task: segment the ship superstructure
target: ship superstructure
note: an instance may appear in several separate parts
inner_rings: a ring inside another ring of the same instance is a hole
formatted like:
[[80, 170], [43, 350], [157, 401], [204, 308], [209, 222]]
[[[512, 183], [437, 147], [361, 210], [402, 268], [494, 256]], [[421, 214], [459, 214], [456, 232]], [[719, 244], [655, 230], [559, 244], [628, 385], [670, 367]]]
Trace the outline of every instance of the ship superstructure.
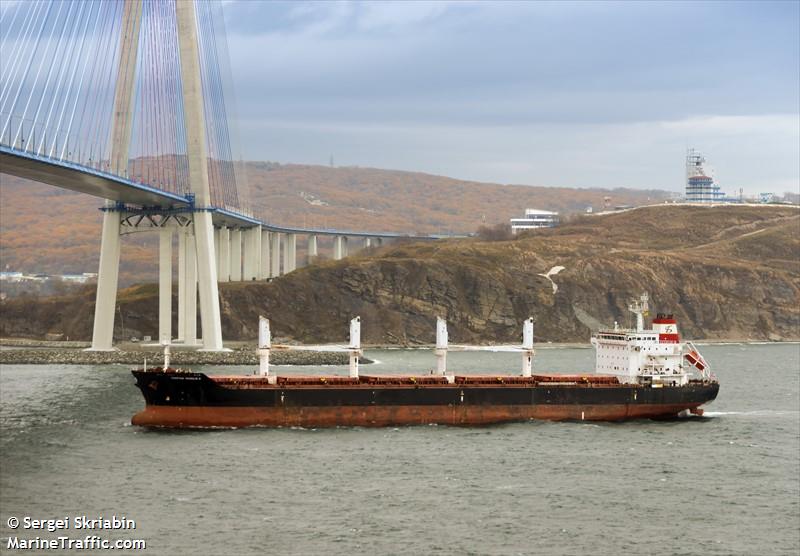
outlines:
[[621, 329], [616, 322], [613, 328], [600, 330], [593, 335], [591, 341], [596, 350], [595, 373], [615, 376], [621, 383], [660, 386], [682, 386], [690, 381], [690, 372], [698, 371], [703, 379], [711, 371], [695, 347], [689, 342], [681, 342], [676, 320], [672, 314], [659, 314], [653, 320], [651, 329], [644, 329], [644, 317], [648, 313], [649, 297], [646, 293], [629, 304], [629, 310], [636, 315], [636, 329]]

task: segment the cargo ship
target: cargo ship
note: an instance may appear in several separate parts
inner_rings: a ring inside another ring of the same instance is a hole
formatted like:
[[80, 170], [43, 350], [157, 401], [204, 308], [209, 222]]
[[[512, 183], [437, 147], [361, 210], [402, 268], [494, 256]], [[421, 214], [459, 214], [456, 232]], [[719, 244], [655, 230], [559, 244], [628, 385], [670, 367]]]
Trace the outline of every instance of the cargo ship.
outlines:
[[[636, 316], [636, 329], [622, 329], [618, 324], [596, 332], [591, 339], [596, 352], [595, 372], [582, 374], [533, 374], [533, 318], [525, 320], [521, 346], [467, 346], [449, 345], [446, 322], [437, 318], [436, 367], [429, 375], [367, 375], [360, 373], [360, 318], [352, 319], [348, 346], [283, 346], [271, 344], [269, 321], [262, 317], [259, 324], [259, 369], [256, 375], [221, 376], [170, 368], [169, 346], [165, 346], [164, 366], [132, 371], [147, 406], [131, 419], [134, 426], [188, 428], [268, 426], [273, 427], [393, 426], [435, 424], [472, 426], [532, 419], [606, 421], [633, 419], [663, 419], [702, 414], [702, 407], [716, 398], [720, 386], [704, 358], [693, 344], [681, 341], [674, 316], [659, 313], [648, 330], [643, 326], [649, 300], [644, 294], [628, 306]], [[269, 371], [269, 353], [283, 349], [349, 352], [350, 356], [349, 376], [276, 376]], [[522, 354], [522, 372], [517, 375], [458, 375], [447, 370], [447, 352], [462, 351], [514, 351]]]

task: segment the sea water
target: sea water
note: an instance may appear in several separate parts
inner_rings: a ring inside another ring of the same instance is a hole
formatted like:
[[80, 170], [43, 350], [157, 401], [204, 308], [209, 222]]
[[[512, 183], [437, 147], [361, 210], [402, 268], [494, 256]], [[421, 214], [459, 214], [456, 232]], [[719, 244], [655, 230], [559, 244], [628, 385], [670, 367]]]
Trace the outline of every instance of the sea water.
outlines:
[[[1, 366], [0, 375], [0, 552], [7, 552], [9, 539], [103, 538], [145, 540], [145, 554], [511, 554], [575, 555], [658, 554], [746, 555], [797, 554], [800, 549], [800, 344], [705, 346], [701, 348], [721, 383], [719, 398], [707, 408], [705, 417], [663, 422], [645, 420], [621, 423], [529, 422], [470, 428], [426, 426], [392, 428], [270, 429], [191, 431], [153, 431], [130, 426], [130, 417], [144, 405], [126, 366]], [[428, 372], [436, 363], [429, 350], [384, 350], [365, 353], [377, 363], [362, 366], [362, 373]], [[516, 354], [454, 353], [447, 358], [450, 369], [462, 373], [519, 373], [521, 359]], [[534, 372], [577, 372], [591, 370], [593, 351], [586, 348], [538, 349]], [[109, 519], [113, 516], [133, 520], [136, 529], [75, 529], [73, 519]], [[70, 520], [69, 529], [10, 527], [9, 519]], [[308, 374], [308, 368], [275, 368], [281, 374]], [[209, 369], [205, 372], [253, 372], [245, 367]], [[319, 371], [346, 375], [346, 367], [327, 367]]]

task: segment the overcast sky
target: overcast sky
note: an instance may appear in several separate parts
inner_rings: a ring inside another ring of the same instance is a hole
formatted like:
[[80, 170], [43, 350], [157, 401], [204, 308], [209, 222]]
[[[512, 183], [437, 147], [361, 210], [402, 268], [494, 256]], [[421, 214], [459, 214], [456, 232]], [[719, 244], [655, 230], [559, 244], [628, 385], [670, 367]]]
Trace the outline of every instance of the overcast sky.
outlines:
[[725, 192], [799, 191], [800, 181], [800, 2], [627, 2], [613, 3], [475, 2], [288, 3], [246, 0], [225, 2], [224, 9], [245, 158], [290, 163], [327, 164], [332, 154], [336, 165], [354, 165], [427, 172], [465, 179], [531, 185], [683, 189], [685, 149], [691, 145], [706, 154]]

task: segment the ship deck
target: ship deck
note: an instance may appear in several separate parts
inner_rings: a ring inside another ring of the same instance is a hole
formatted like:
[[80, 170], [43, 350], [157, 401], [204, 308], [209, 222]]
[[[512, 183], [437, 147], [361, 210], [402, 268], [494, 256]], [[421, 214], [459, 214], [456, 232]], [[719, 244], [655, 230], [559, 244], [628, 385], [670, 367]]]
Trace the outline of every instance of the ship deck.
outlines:
[[454, 387], [484, 386], [529, 387], [539, 385], [560, 385], [596, 387], [601, 386], [621, 386], [617, 377], [609, 375], [534, 375], [530, 377], [507, 375], [455, 375], [450, 382], [446, 376], [424, 375], [361, 375], [356, 378], [333, 375], [301, 375], [272, 377], [272, 383], [267, 377], [259, 376], [231, 375], [207, 375], [210, 380], [222, 387], [243, 389], [260, 388], [347, 387], [380, 388], [401, 387], [449, 386]]

